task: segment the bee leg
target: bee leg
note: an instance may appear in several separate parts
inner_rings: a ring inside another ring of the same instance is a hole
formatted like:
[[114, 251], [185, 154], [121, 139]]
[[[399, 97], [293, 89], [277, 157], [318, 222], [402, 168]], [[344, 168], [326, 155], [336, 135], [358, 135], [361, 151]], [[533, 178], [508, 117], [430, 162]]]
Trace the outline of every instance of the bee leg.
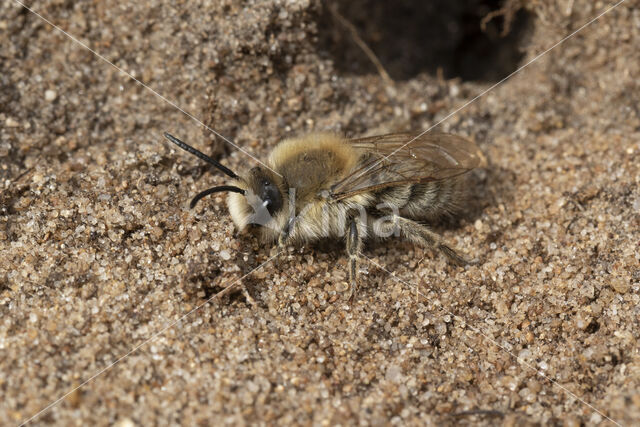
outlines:
[[275, 257], [275, 264], [280, 267], [284, 266], [287, 254], [287, 246], [288, 234], [285, 230], [278, 235], [277, 245], [275, 249], [275, 253], [271, 252], [270, 256], [271, 255]]
[[243, 282], [241, 286], [241, 287], [243, 295], [245, 296], [245, 298], [249, 304], [250, 304], [253, 309], [258, 309], [257, 303], [255, 301], [251, 296], [248, 291], [245, 284]]
[[278, 237], [277, 245], [278, 247], [278, 251], [281, 252], [285, 250], [290, 234], [294, 221], [294, 217], [290, 218], [285, 227], [281, 232]]
[[286, 232], [282, 232], [278, 237], [278, 243], [277, 241], [278, 250], [279, 252], [285, 250], [287, 238], [288, 236]]
[[414, 221], [398, 216], [396, 220], [402, 236], [406, 239], [421, 246], [438, 250], [444, 254], [449, 260], [461, 266], [478, 263], [474, 260], [469, 260], [458, 254], [456, 250], [447, 245], [438, 234], [432, 231], [426, 226], [420, 224]]
[[357, 265], [358, 257], [361, 247], [362, 242], [360, 237], [355, 219], [352, 219], [350, 223], [346, 241], [346, 247], [349, 258], [350, 265], [349, 268], [349, 274], [350, 290], [349, 301], [352, 302], [357, 289]]

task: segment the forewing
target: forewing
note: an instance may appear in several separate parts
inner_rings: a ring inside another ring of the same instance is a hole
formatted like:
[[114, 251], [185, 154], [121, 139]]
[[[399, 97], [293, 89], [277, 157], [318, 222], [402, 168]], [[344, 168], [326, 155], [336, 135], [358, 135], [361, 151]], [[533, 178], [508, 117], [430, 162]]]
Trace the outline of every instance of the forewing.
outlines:
[[334, 185], [331, 192], [336, 200], [364, 192], [411, 183], [422, 183], [446, 179], [460, 175], [480, 165], [482, 157], [477, 147], [472, 141], [455, 135], [440, 133], [428, 133], [420, 135], [405, 133], [398, 133], [353, 139], [348, 142], [355, 148], [363, 151], [364, 161], [353, 172]]

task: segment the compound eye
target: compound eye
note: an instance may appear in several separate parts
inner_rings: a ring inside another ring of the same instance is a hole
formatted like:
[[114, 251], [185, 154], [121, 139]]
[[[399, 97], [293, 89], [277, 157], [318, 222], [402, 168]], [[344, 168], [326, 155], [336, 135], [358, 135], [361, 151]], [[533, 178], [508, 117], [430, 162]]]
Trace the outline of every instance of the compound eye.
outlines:
[[279, 210], [282, 206], [282, 197], [279, 190], [276, 185], [265, 179], [262, 183], [262, 187], [261, 191], [260, 198], [266, 206], [268, 212], [272, 215]]

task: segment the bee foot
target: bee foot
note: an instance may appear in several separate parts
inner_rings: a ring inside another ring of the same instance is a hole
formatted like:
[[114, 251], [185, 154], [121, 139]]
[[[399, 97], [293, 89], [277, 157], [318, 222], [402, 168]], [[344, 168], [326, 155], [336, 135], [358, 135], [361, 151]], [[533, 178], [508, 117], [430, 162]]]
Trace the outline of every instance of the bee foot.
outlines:
[[248, 291], [245, 285], [243, 284], [241, 288], [244, 296], [247, 301], [252, 307], [254, 309], [258, 309], [257, 303], [255, 301], [251, 296]]

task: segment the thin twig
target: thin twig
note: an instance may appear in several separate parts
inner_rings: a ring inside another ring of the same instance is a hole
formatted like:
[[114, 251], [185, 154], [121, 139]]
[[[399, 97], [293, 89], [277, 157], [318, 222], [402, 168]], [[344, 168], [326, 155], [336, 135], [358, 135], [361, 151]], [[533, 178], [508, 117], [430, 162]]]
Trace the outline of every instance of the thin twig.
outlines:
[[329, 10], [334, 17], [349, 31], [351, 36], [355, 43], [359, 46], [376, 68], [381, 77], [389, 87], [395, 88], [395, 83], [389, 75], [376, 55], [373, 51], [360, 36], [356, 27], [340, 13], [333, 2], [328, 2], [327, 5]]

